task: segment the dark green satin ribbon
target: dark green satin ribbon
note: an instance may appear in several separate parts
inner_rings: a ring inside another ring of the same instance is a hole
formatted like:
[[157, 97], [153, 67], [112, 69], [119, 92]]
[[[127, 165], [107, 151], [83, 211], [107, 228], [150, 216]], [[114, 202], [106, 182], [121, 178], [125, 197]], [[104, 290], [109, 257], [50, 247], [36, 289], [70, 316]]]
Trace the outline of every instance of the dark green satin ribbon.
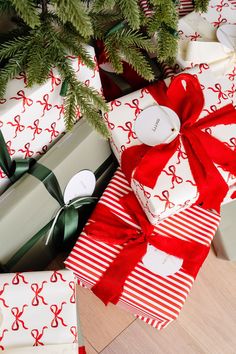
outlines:
[[12, 160], [8, 151], [2, 132], [0, 130], [0, 166], [4, 172], [10, 180], [13, 183], [18, 180], [21, 176], [28, 172], [31, 167], [35, 162], [36, 161], [32, 158], [25, 159], [19, 158]]
[[79, 219], [79, 214], [78, 209], [84, 205], [90, 204], [98, 198], [90, 197], [81, 197], [73, 199], [67, 204], [64, 201], [60, 186], [56, 177], [52, 171], [46, 167], [36, 162], [33, 167], [27, 172], [30, 174], [40, 180], [51, 195], [59, 203], [60, 207], [55, 216], [52, 220], [18, 250], [8, 262], [4, 265], [3, 269], [11, 269], [41, 238], [48, 234], [49, 238], [52, 237], [54, 241], [62, 245], [74, 236], [76, 236]]

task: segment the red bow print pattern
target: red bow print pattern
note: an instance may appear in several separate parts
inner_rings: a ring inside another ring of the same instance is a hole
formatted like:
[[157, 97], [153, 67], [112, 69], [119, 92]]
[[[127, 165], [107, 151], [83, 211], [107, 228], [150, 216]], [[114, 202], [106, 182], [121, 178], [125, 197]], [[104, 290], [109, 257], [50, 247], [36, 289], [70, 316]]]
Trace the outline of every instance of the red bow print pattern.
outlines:
[[33, 136], [32, 141], [35, 140], [36, 134], [38, 134], [38, 135], [42, 133], [43, 129], [42, 131], [42, 128], [39, 127], [39, 121], [40, 123], [39, 119], [36, 119], [33, 124], [33, 126], [29, 126], [26, 128], [28, 128], [32, 130], [33, 130]]
[[21, 124], [20, 123], [20, 119], [21, 119], [20, 115], [18, 115], [14, 117], [14, 122], [16, 123], [11, 122], [7, 122], [7, 124], [12, 126], [15, 127], [15, 134], [14, 138], [18, 137], [17, 136], [17, 133], [20, 132], [22, 132], [25, 128], [25, 126]]
[[2, 98], [1, 100], [0, 98], [0, 104], [5, 104], [7, 100]]
[[203, 111], [209, 114], [217, 111], [217, 106], [215, 105], [211, 105], [209, 111], [208, 109], [204, 109]]
[[62, 280], [60, 281], [65, 282], [67, 281], [64, 279], [62, 274], [60, 274], [62, 273], [58, 271], [54, 271], [51, 276], [50, 279], [51, 282], [54, 283], [58, 282], [58, 280]]
[[230, 143], [226, 143], [226, 145], [232, 149], [236, 149], [236, 138], [234, 137], [233, 136], [230, 140]]
[[59, 110], [59, 115], [58, 120], [60, 120], [63, 115], [64, 117], [65, 109], [64, 104], [59, 105], [61, 106], [57, 105], [55, 105], [53, 106]]
[[25, 92], [22, 90], [21, 90], [17, 92], [17, 96], [19, 97], [12, 97], [9, 99], [22, 100], [23, 108], [22, 114], [23, 113], [26, 111], [26, 106], [31, 106], [33, 104], [33, 100], [29, 98], [28, 99], [25, 95]]
[[75, 289], [76, 291], [75, 283], [76, 282], [73, 281], [69, 282], [69, 286], [72, 291], [72, 294], [70, 298], [70, 303], [75, 303]]
[[50, 142], [48, 143], [52, 143], [54, 136], [55, 138], [58, 137], [59, 133], [60, 132], [55, 129], [56, 127], [56, 122], [53, 122], [51, 125], [51, 129], [47, 128], [44, 130], [47, 131], [52, 134], [51, 135]]
[[133, 99], [132, 101], [132, 105], [131, 103], [126, 103], [124, 104], [130, 107], [130, 108], [135, 109], [135, 115], [136, 119], [137, 117], [142, 111], [142, 110], [139, 106], [139, 100], [137, 99]]
[[121, 126], [118, 126], [119, 129], [120, 127], [123, 131], [128, 132], [128, 141], [125, 143], [128, 144], [131, 142], [131, 139], [137, 139], [137, 137], [135, 133], [132, 129], [132, 123], [133, 122], [129, 121], [125, 123], [125, 127]]
[[55, 328], [59, 326], [59, 320], [63, 326], [66, 327], [68, 327], [67, 326], [64, 321], [62, 317], [60, 316], [59, 316], [62, 311], [63, 307], [66, 303], [67, 302], [62, 302], [61, 306], [60, 307], [55, 304], [51, 305], [50, 308], [51, 311], [54, 315], [54, 317], [52, 321], [51, 322], [51, 327]]
[[199, 64], [199, 72], [197, 73], [202, 74], [204, 70], [209, 70], [209, 65], [206, 63], [203, 63]]
[[80, 57], [78, 56], [79, 57], [75, 56], [67, 56], [67, 58], [69, 58], [73, 60], [77, 59], [77, 68], [76, 72], [79, 72], [80, 71], [80, 67], [85, 65], [82, 61]]
[[4, 292], [6, 287], [9, 286], [9, 283], [5, 283], [4, 282], [3, 287], [0, 291], [0, 300], [3, 304], [4, 307], [8, 308], [9, 307], [6, 303], [5, 299], [2, 298], [2, 296]]
[[49, 73], [49, 79], [51, 79], [51, 91], [49, 92], [53, 92], [55, 88], [55, 86], [59, 86], [61, 84], [61, 80], [60, 78], [55, 76], [52, 70], [52, 68]]
[[40, 303], [40, 299], [44, 305], [48, 305], [47, 304], [43, 296], [39, 294], [42, 292], [44, 285], [45, 283], [46, 285], [47, 281], [43, 281], [41, 287], [36, 283], [32, 284], [31, 287], [32, 291], [36, 294], [35, 295], [32, 300], [32, 305], [34, 306], [38, 306]]
[[106, 122], [109, 129], [112, 130], [115, 128], [115, 124], [109, 121], [109, 118], [108, 113], [104, 113], [104, 119]]
[[187, 155], [186, 152], [181, 150], [181, 146], [180, 145], [177, 149], [177, 164], [180, 164], [181, 160], [180, 161], [181, 157], [183, 159], [187, 159]]
[[72, 326], [70, 329], [70, 331], [73, 337], [74, 338], [73, 343], [77, 343], [78, 339], [78, 334], [76, 326]]
[[223, 8], [229, 7], [229, 4], [225, 2], [223, 1], [225, 0], [221, 0], [219, 4], [215, 5], [211, 5], [211, 8], [216, 8], [217, 13], [218, 12], [222, 12]]
[[27, 86], [27, 78], [25, 73], [24, 72], [20, 72], [18, 76], [14, 78], [16, 78], [18, 80], [23, 80], [25, 87]]
[[41, 340], [44, 334], [45, 329], [49, 328], [46, 326], [45, 325], [42, 329], [41, 334], [38, 329], [33, 329], [31, 332], [31, 334], [35, 341], [33, 345], [34, 346], [44, 346], [43, 342], [41, 342]]
[[154, 195], [154, 197], [156, 197], [161, 201], [165, 202], [165, 207], [164, 211], [165, 213], [167, 209], [170, 209], [176, 206], [175, 205], [174, 203], [170, 201], [169, 196], [169, 191], [165, 190], [163, 191], [162, 192], [162, 197], [161, 197], [158, 195]]
[[228, 79], [232, 81], [234, 81], [234, 80], [236, 76], [236, 68], [235, 66], [232, 72], [232, 73], [227, 74], [226, 76], [228, 76]]
[[17, 307], [13, 307], [11, 310], [12, 315], [16, 318], [15, 319], [11, 327], [13, 331], [19, 330], [21, 324], [23, 329], [28, 329], [25, 324], [23, 320], [21, 318], [24, 312], [24, 309], [29, 306], [25, 304], [26, 305], [23, 305], [21, 312], [20, 309]]
[[23, 153], [25, 154], [24, 158], [31, 157], [32, 157], [34, 153], [32, 153], [34, 152], [30, 150], [30, 144], [29, 142], [25, 144], [24, 147], [26, 149], [19, 149], [18, 151]]
[[[0, 336], [0, 344], [4, 338], [6, 332], [8, 332], [7, 328], [6, 330], [5, 328]], [[0, 349], [3, 350], [4, 350], [4, 348], [1, 344], [0, 346]]]
[[0, 128], [2, 128], [3, 124], [2, 120], [1, 122], [0, 120]]
[[220, 15], [217, 20], [218, 21], [216, 21], [212, 23], [214, 27], [218, 28], [219, 27], [223, 24], [227, 23], [227, 19], [226, 18], [222, 18], [222, 17], [221, 13]]
[[99, 67], [98, 62], [96, 56], [96, 54], [93, 58], [93, 60], [95, 64], [93, 71], [93, 74], [91, 78], [95, 78], [97, 72], [98, 74], [99, 70]]
[[41, 155], [41, 156], [45, 154], [47, 152], [48, 148], [47, 144], [46, 146], [45, 144], [42, 148], [42, 151], [37, 151], [37, 154]]
[[236, 89], [235, 84], [232, 84], [231, 89], [227, 90], [228, 95], [230, 98], [234, 98], [235, 92], [236, 94]]
[[144, 96], [145, 94], [149, 94], [149, 93], [147, 89], [148, 88], [142, 88], [141, 91], [141, 96], [140, 97], [141, 99], [145, 97]]
[[46, 111], [48, 111], [52, 109], [52, 105], [48, 102], [49, 100], [49, 95], [47, 94], [46, 93], [43, 97], [42, 101], [38, 100], [36, 102], [45, 107], [43, 107], [43, 112], [41, 116], [42, 117], [44, 116]]
[[217, 83], [217, 85], [216, 83], [213, 89], [213, 87], [209, 87], [207, 88], [213, 91], [213, 92], [218, 94], [218, 104], [221, 104], [223, 98], [223, 100], [225, 100], [229, 97], [223, 92], [221, 84]]
[[185, 37], [188, 38], [192, 41], [197, 41], [200, 37], [201, 39], [201, 35], [199, 33], [195, 32], [196, 33], [189, 35]]
[[8, 151], [8, 152], [10, 155], [11, 156], [15, 154], [15, 150], [11, 148], [12, 144], [12, 142], [11, 141], [7, 141], [6, 144]]
[[176, 167], [174, 165], [170, 165], [168, 168], [169, 172], [165, 170], [162, 171], [168, 176], [172, 176], [171, 181], [172, 184], [171, 189], [174, 189], [175, 186], [174, 183], [180, 184], [183, 183], [183, 179], [179, 176], [176, 175]]
[[19, 282], [25, 283], [23, 284], [28, 284], [28, 282], [25, 278], [24, 274], [19, 272], [15, 274], [12, 279], [12, 283], [13, 285], [17, 285], [21, 283]]
[[110, 102], [110, 111], [113, 111], [114, 109], [114, 107], [118, 107], [121, 106], [122, 102], [121, 104], [121, 101], [120, 101], [116, 99]]

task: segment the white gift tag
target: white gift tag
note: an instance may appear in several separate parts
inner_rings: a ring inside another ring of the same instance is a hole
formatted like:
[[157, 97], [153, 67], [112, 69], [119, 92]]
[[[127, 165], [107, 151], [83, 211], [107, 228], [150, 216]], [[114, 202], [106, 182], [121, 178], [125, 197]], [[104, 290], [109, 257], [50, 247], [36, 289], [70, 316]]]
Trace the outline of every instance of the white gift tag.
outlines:
[[134, 129], [137, 136], [140, 141], [146, 145], [153, 146], [164, 143], [168, 143], [175, 139], [179, 133], [180, 129], [180, 121], [178, 116], [174, 111], [167, 107], [158, 105], [154, 105], [147, 108], [142, 111], [138, 116], [135, 122]]
[[147, 251], [142, 260], [143, 263], [145, 267], [154, 273], [161, 276], [169, 276], [175, 274], [181, 267], [183, 263], [183, 259], [170, 255], [160, 250], [149, 244], [147, 248]]
[[216, 34], [219, 41], [219, 42], [227, 47], [232, 50], [236, 50], [236, 25], [230, 24], [227, 24], [220, 26], [217, 30]]
[[72, 177], [68, 183], [65, 189], [64, 196], [64, 202], [67, 203], [71, 200], [75, 198], [80, 197], [90, 196], [93, 194], [95, 187], [96, 183], [96, 179], [94, 174], [92, 171], [88, 170], [82, 170]]

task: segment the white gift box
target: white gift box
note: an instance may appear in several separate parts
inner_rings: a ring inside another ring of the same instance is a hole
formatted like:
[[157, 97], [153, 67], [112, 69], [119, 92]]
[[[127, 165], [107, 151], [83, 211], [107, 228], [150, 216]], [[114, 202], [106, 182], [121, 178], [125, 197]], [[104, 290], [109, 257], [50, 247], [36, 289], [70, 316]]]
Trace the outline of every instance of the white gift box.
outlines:
[[226, 42], [219, 41], [217, 37], [217, 29], [226, 24], [231, 24], [236, 25], [236, 3], [228, 0], [221, 1], [217, 0], [210, 0], [207, 12], [200, 14], [193, 12], [183, 17], [179, 21], [179, 35], [180, 35], [177, 59], [177, 63], [181, 69], [188, 69], [194, 65], [204, 63], [208, 64], [217, 76], [225, 75], [229, 80], [233, 81], [236, 75], [236, 59], [235, 50], [230, 49], [226, 46]]
[[[141, 184], [133, 178], [131, 178], [131, 186], [150, 222], [155, 225], [160, 221], [177, 212], [195, 203], [198, 198], [198, 191], [190, 169], [188, 160], [182, 143], [180, 143], [180, 148], [174, 153], [161, 173], [153, 189]], [[134, 127], [134, 124], [139, 114], [147, 108], [158, 104], [146, 89], [142, 89], [130, 94], [110, 103], [110, 113], [105, 118], [111, 133], [111, 141], [113, 150], [119, 162], [121, 161], [121, 156], [124, 150], [130, 147], [141, 144], [141, 142], [137, 137]], [[195, 67], [188, 72], [194, 75], [197, 75], [204, 93], [205, 103], [204, 108], [199, 118], [201, 118], [219, 108], [231, 103], [230, 95], [231, 87], [228, 80], [223, 77], [217, 79], [211, 71], [203, 67]], [[224, 142], [233, 149], [235, 148], [236, 125], [225, 126], [220, 124], [218, 127], [211, 128], [209, 132], [218, 139]], [[225, 201], [229, 198], [235, 187], [233, 181], [234, 176], [219, 168], [219, 171], [230, 187], [228, 194], [225, 199]]]
[[[32, 157], [39, 157], [45, 153], [53, 143], [59, 139], [65, 131], [64, 112], [64, 100], [60, 93], [62, 81], [56, 69], [52, 69], [50, 73], [48, 81], [41, 85], [35, 85], [31, 88], [26, 87], [26, 79], [23, 73], [22, 73], [8, 83], [5, 98], [0, 101], [0, 127], [8, 147], [10, 154], [13, 158], [19, 157], [23, 158]], [[71, 60], [79, 81], [83, 82], [88, 86], [94, 88], [101, 93], [101, 83], [97, 64], [93, 71], [84, 65], [79, 57], [70, 56]], [[8, 185], [9, 181], [0, 168], [0, 193]], [[87, 51], [96, 63], [94, 48], [90, 46], [86, 46]], [[78, 109], [78, 120], [81, 115]]]
[[78, 348], [83, 344], [78, 342], [78, 331], [82, 331], [78, 326], [77, 308], [76, 301], [74, 276], [72, 272], [65, 270], [53, 271], [1, 274], [0, 281], [1, 296], [0, 301], [0, 348], [7, 353], [66, 353], [70, 354], [74, 353], [78, 353]]

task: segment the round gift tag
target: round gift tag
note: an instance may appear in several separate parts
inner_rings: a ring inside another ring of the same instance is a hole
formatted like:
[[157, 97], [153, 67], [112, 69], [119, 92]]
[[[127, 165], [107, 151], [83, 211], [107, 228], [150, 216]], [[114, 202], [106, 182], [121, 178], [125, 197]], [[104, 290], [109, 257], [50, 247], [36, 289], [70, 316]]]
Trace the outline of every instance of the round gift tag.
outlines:
[[183, 263], [183, 259], [170, 255], [160, 250], [149, 244], [147, 248], [147, 251], [142, 260], [144, 266], [151, 271], [156, 274], [162, 276], [169, 276], [175, 274], [181, 267]]
[[90, 196], [93, 194], [95, 187], [96, 183], [96, 179], [94, 174], [92, 171], [88, 170], [82, 170], [72, 177], [67, 185], [65, 189], [64, 195], [64, 199], [65, 203], [67, 203], [71, 200], [75, 198], [80, 197]]
[[180, 129], [180, 121], [178, 115], [172, 110], [164, 106], [155, 105], [147, 108], [142, 111], [138, 116], [135, 122], [134, 129], [137, 136], [140, 141], [146, 145], [153, 146], [164, 143], [168, 143], [175, 139], [179, 133]]
[[230, 24], [224, 24], [217, 29], [216, 35], [219, 42], [227, 47], [232, 50], [236, 50], [236, 25]]

